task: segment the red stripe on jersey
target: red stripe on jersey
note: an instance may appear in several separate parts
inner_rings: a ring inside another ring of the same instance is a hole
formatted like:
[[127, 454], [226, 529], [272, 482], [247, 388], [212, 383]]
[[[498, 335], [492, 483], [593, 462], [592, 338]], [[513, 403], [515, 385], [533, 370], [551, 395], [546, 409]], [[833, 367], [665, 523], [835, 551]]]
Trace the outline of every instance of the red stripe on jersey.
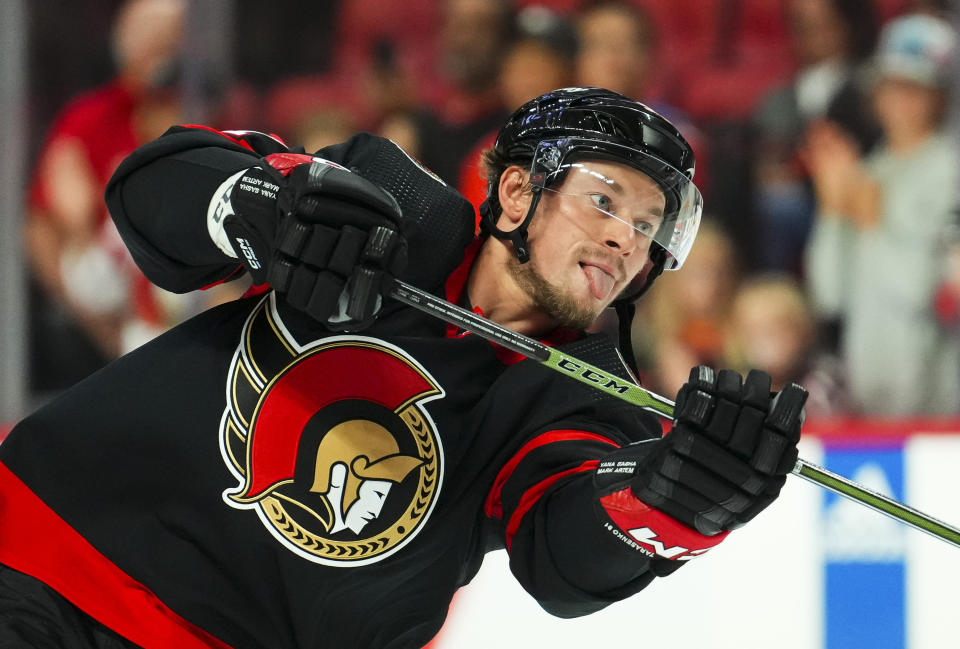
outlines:
[[182, 125], [185, 128], [189, 128], [209, 131], [217, 134], [251, 151], [254, 151], [253, 147], [245, 141], [234, 137], [211, 127], [203, 125], [191, 124]]
[[261, 295], [271, 290], [270, 286], [267, 284], [255, 284], [257, 285], [252, 285], [246, 290], [242, 296], [242, 298], [246, 298]]
[[242, 129], [229, 129], [223, 132], [231, 136], [236, 136], [245, 139], [248, 134], [265, 137], [274, 140], [283, 147], [288, 148], [287, 145], [279, 135], [275, 133], [266, 133], [261, 131]]
[[713, 536], [705, 536], [668, 515], [648, 505], [635, 497], [631, 488], [628, 487], [600, 498], [600, 503], [607, 514], [620, 529], [645, 549], [667, 559], [680, 560], [688, 560], [702, 554], [722, 541], [728, 536], [729, 530]]
[[4, 464], [0, 462], [0, 563], [41, 580], [86, 613], [129, 640], [147, 649], [231, 649], [228, 645], [173, 612], [146, 587], [125, 573], [102, 554], [44, 503]]
[[[470, 271], [477, 255], [483, 243], [484, 239], [475, 238], [464, 250], [462, 261], [447, 278], [445, 285], [445, 296], [448, 301], [460, 305], [466, 286]], [[455, 325], [448, 323], [446, 329], [446, 338], [453, 338], [462, 335]]]
[[200, 290], [207, 290], [216, 286], [218, 286], [230, 280], [240, 274], [244, 269], [243, 265], [238, 265], [230, 274], [223, 278], [207, 285], [200, 288]]
[[567, 476], [593, 470], [598, 466], [600, 460], [589, 460], [576, 467], [553, 475], [541, 481], [526, 491], [521, 498], [520, 502], [511, 516], [506, 529], [506, 544], [509, 551], [514, 536], [527, 512], [537, 503], [542, 495], [556, 482]]
[[[488, 239], [484, 236], [475, 239], [465, 248], [463, 261], [448, 277], [445, 284], [445, 296], [448, 301], [471, 310], [481, 316], [485, 316], [481, 308], [463, 303], [463, 299], [472, 266], [481, 248]], [[552, 346], [574, 341], [582, 337], [582, 333], [571, 329], [563, 328], [558, 328], [541, 342], [547, 345]], [[501, 346], [491, 341], [499, 361], [503, 364], [509, 366], [524, 360], [526, 356]], [[446, 327], [446, 338], [462, 337], [470, 333], [448, 323]]]
[[577, 430], [564, 429], [550, 431], [537, 436], [526, 443], [503, 467], [499, 472], [485, 502], [484, 510], [488, 517], [503, 518], [501, 497], [503, 487], [521, 461], [532, 451], [547, 444], [564, 441], [585, 440], [602, 442], [619, 448], [618, 444], [607, 437], [594, 433]]
[[[309, 164], [321, 160], [309, 155], [290, 153], [276, 153], [266, 156], [264, 159], [269, 165], [278, 171], [284, 176], [288, 176], [295, 168], [303, 164]], [[340, 165], [330, 163], [331, 165], [343, 169]]]

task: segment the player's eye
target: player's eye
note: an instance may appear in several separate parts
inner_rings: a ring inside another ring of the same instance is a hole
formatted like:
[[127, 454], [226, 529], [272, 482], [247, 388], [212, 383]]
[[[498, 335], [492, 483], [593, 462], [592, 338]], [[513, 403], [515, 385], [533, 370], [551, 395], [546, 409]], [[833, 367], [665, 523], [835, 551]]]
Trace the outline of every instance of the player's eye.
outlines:
[[642, 220], [634, 220], [634, 229], [638, 232], [646, 236], [651, 237], [655, 234], [656, 230], [656, 226], [652, 223], [648, 221]]
[[588, 195], [594, 206], [603, 211], [607, 212], [611, 212], [613, 207], [611, 199], [607, 195], [600, 193], [592, 193]]

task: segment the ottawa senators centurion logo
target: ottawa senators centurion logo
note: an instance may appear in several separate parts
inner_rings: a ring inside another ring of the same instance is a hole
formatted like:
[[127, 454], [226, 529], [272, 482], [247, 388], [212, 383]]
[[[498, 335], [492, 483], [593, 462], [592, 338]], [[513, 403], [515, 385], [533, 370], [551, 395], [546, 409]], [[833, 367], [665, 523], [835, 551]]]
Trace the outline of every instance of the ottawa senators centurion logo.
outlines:
[[434, 507], [442, 479], [442, 448], [435, 427], [423, 404], [444, 396], [443, 390], [421, 366], [397, 347], [376, 339], [357, 336], [332, 336], [301, 347], [280, 321], [271, 292], [248, 317], [227, 380], [227, 405], [221, 422], [220, 441], [224, 461], [240, 483], [223, 494], [225, 502], [236, 509], [254, 509], [267, 529], [292, 552], [324, 565], [353, 566], [374, 563], [399, 550], [420, 531]]

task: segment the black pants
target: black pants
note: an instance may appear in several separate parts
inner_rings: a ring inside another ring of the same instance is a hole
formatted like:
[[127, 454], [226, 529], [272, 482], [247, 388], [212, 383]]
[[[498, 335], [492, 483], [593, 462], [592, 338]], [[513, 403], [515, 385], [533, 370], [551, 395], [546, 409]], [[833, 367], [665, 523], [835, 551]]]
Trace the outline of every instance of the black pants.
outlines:
[[0, 564], [0, 649], [139, 649], [137, 645], [126, 640], [84, 613], [44, 583], [32, 577]]

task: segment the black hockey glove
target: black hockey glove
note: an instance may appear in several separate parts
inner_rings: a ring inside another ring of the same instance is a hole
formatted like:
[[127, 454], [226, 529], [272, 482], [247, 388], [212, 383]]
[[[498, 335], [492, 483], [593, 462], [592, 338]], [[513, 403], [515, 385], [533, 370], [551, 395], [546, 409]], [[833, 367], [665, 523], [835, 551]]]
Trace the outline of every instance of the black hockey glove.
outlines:
[[743, 383], [740, 375], [730, 370], [715, 371], [702, 365], [692, 370], [689, 380], [678, 393], [674, 428], [659, 442], [659, 446], [641, 465], [631, 487], [639, 499], [706, 535], [713, 535], [742, 526], [775, 500], [798, 457], [797, 449], [807, 392], [799, 386], [791, 384], [772, 398], [770, 392], [771, 379], [767, 373], [753, 370]]
[[678, 392], [673, 429], [662, 438], [623, 448], [597, 467], [597, 483], [601, 490], [600, 503], [623, 533], [620, 538], [662, 558], [685, 560], [702, 553], [725, 538], [727, 532], [745, 524], [775, 500], [798, 458], [796, 445], [799, 440], [807, 391], [792, 383], [775, 395], [770, 394], [771, 379], [765, 372], [751, 371], [743, 383], [740, 374], [730, 370], [715, 371], [702, 365], [692, 370], [689, 381]]
[[406, 242], [399, 230], [401, 211], [393, 196], [368, 180], [337, 165], [317, 158], [291, 154], [275, 154], [264, 159], [266, 165], [245, 170], [228, 194], [233, 214], [223, 218], [223, 229], [232, 248], [257, 284], [267, 284], [285, 296], [286, 301], [335, 330], [356, 331], [369, 326], [381, 309], [383, 296], [392, 281], [406, 266]]

